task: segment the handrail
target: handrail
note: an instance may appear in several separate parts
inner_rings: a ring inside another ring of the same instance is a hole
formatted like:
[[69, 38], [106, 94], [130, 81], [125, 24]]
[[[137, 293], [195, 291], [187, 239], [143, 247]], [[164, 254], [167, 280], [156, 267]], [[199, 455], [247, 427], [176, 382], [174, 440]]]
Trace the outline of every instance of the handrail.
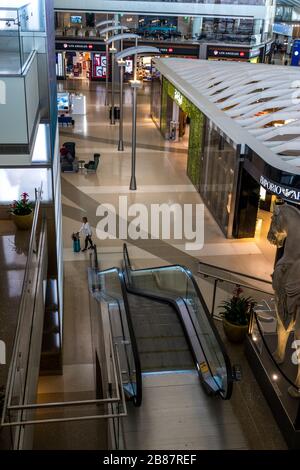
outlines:
[[17, 368], [17, 362], [19, 355], [19, 348], [21, 337], [21, 326], [24, 314], [25, 302], [28, 286], [31, 282], [30, 277], [30, 272], [32, 263], [33, 255], [36, 254], [36, 234], [42, 196], [42, 184], [36, 191], [36, 198], [31, 232], [30, 237], [28, 253], [24, 274], [24, 278], [22, 287], [20, 304], [18, 313], [18, 317], [15, 336], [12, 353], [8, 374], [4, 403], [1, 421], [3, 427], [8, 406], [11, 402], [13, 390], [14, 380]]
[[[200, 261], [199, 260], [199, 265], [201, 265], [206, 266], [210, 268], [219, 270], [228, 273], [247, 278], [253, 280], [272, 285], [272, 282], [261, 278], [236, 271], [235, 271], [225, 268], [217, 266], [207, 263]], [[220, 278], [217, 276], [199, 271], [202, 274], [206, 274], [211, 277], [215, 277]]]
[[[105, 273], [110, 273], [115, 271], [118, 277], [120, 284], [122, 297], [123, 297], [124, 306], [127, 323], [130, 339], [135, 367], [136, 381], [136, 396], [133, 397], [133, 401], [135, 406], [140, 406], [142, 402], [142, 375], [140, 359], [135, 335], [132, 321], [128, 299], [126, 287], [124, 277], [124, 275], [119, 268], [116, 267], [101, 271], [97, 274], [105, 275]], [[101, 287], [100, 290], [101, 293]]]
[[[280, 373], [283, 378], [294, 388], [299, 392], [299, 387], [287, 376], [280, 366], [275, 360], [271, 351], [266, 341], [258, 319], [256, 311], [252, 309], [251, 314], [250, 325], [254, 324], [253, 323], [253, 318], [254, 316], [258, 330], [267, 353], [271, 361]], [[270, 294], [270, 293], [258, 288], [244, 284], [240, 282], [223, 278], [219, 276], [198, 271], [200, 273], [208, 277], [214, 278], [217, 281], [226, 282], [238, 286], [247, 288], [261, 293]], [[206, 263], [200, 262], [198, 263], [212, 268], [242, 276], [249, 279], [258, 281], [267, 284], [272, 285], [272, 281], [267, 281], [259, 278], [241, 273], [235, 271], [231, 271], [225, 268], [220, 268], [216, 266]]]
[[[78, 406], [96, 404], [105, 404], [122, 403], [123, 408], [123, 412], [115, 414], [113, 413], [102, 414], [89, 416], [80, 416], [64, 418], [53, 418], [19, 421], [3, 423], [2, 426], [10, 427], [23, 426], [42, 424], [51, 423], [68, 422], [92, 420], [113, 418], [117, 418], [127, 416], [126, 402], [123, 389], [121, 386], [120, 389], [116, 389], [116, 396], [114, 397], [95, 400], [82, 400], [65, 402], [32, 404], [20, 406], [14, 406], [7, 408], [14, 410], [38, 409], [62, 407], [66, 406]], [[114, 372], [116, 383], [117, 385], [122, 383], [122, 374], [116, 345], [113, 345], [111, 336], [109, 340], [110, 350], [110, 355], [114, 368]]]
[[[118, 418], [127, 415], [126, 405], [122, 385], [122, 374], [119, 368], [119, 360], [117, 356], [118, 352], [112, 342], [111, 334], [109, 337], [109, 358], [111, 362], [115, 391], [111, 397], [107, 398], [60, 402], [40, 403], [26, 403], [25, 387], [27, 379], [26, 373], [28, 366], [28, 360], [30, 353], [30, 347], [31, 335], [29, 338], [28, 351], [25, 360], [24, 371], [25, 369], [24, 390], [22, 386], [18, 403], [12, 404], [12, 398], [14, 391], [20, 345], [21, 336], [23, 329], [25, 306], [25, 296], [32, 291], [33, 286], [31, 286], [32, 268], [31, 266], [34, 254], [40, 261], [42, 244], [40, 242], [38, 254], [36, 250], [36, 231], [37, 227], [42, 194], [42, 190], [40, 188], [37, 193], [34, 217], [30, 239], [29, 248], [29, 253], [26, 266], [17, 326], [12, 357], [9, 370], [9, 377], [7, 383], [7, 387], [1, 422], [1, 426], [6, 427], [16, 427], [48, 423], [82, 421], [97, 419]], [[88, 415], [84, 415], [72, 417], [47, 419], [27, 419], [26, 414], [22, 414], [27, 410], [32, 410], [59, 409], [63, 407], [77, 407], [101, 404], [107, 405], [115, 403], [122, 404], [122, 412], [114, 413], [104, 413], [92, 416]], [[18, 412], [16, 417], [11, 419], [10, 412]], [[33, 313], [31, 313], [31, 321], [34, 321]], [[25, 326], [31, 329], [29, 324]]]
[[[201, 293], [198, 285], [189, 269], [181, 265], [169, 265], [171, 266], [156, 267], [140, 269], [135, 271], [141, 272], [148, 272], [154, 270], [162, 270], [175, 268], [179, 268], [183, 270], [183, 271], [191, 281], [193, 285], [196, 294], [202, 306], [209, 324], [213, 332], [221, 352], [223, 356], [227, 372], [228, 388], [226, 397], [223, 397], [221, 393], [220, 394], [223, 398], [227, 399], [231, 397], [233, 386], [233, 374], [230, 360], [225, 349], [222, 341], [218, 331], [215, 325], [212, 320], [205, 302]], [[128, 270], [134, 271], [131, 266], [131, 264], [126, 243], [123, 243], [123, 255], [124, 259], [125, 269], [127, 273], [127, 277], [129, 280]], [[213, 374], [210, 367], [209, 362], [203, 349], [201, 343], [198, 333], [195, 327], [193, 319], [191, 317], [189, 309], [187, 308], [189, 315], [201, 348], [203, 354], [205, 358], [210, 372], [213, 378]], [[141, 294], [143, 291], [136, 288], [131, 289]], [[182, 300], [186, 303], [184, 299]]]
[[218, 281], [223, 282], [234, 285], [239, 287], [243, 287], [249, 289], [254, 290], [254, 291], [266, 294], [271, 294], [271, 292], [267, 292], [267, 291], [251, 285], [242, 283], [237, 280], [234, 280], [226, 278], [221, 277], [216, 275], [205, 273], [201, 271], [198, 271], [198, 273], [203, 275], [205, 279], [206, 278], [211, 278]]

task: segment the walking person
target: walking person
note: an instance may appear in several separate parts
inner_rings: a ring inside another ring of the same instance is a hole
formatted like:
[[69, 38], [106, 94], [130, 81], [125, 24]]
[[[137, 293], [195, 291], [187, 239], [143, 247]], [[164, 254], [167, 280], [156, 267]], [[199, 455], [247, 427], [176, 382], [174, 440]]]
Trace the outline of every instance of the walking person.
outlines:
[[[85, 246], [83, 250], [82, 248], [82, 252], [86, 251], [88, 249], [92, 249], [94, 246], [92, 240], [92, 231], [89, 223], [87, 217], [83, 217], [82, 220], [82, 225], [80, 229], [79, 233], [82, 233], [85, 238]], [[89, 248], [88, 245], [88, 244], [90, 244]]]

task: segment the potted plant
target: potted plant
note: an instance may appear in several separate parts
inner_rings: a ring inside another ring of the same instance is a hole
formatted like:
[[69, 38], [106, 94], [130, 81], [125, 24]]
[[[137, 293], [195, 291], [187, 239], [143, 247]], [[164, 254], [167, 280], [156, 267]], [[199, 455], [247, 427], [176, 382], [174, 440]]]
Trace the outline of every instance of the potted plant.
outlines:
[[243, 291], [238, 285], [233, 292], [233, 296], [228, 300], [223, 302], [220, 306], [223, 309], [220, 313], [223, 318], [223, 326], [225, 334], [230, 341], [235, 343], [239, 343], [243, 341], [247, 334], [251, 311], [254, 306], [254, 301], [249, 297], [245, 297], [241, 296]]
[[33, 220], [33, 204], [29, 199], [29, 195], [25, 192], [21, 194], [21, 195], [19, 200], [15, 200], [11, 205], [10, 212], [13, 220], [18, 229], [23, 230], [27, 230], [31, 228]]

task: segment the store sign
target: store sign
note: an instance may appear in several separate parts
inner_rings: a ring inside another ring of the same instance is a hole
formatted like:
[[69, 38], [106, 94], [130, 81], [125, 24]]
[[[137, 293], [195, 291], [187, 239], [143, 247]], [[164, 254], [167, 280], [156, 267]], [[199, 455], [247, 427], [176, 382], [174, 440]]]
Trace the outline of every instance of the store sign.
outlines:
[[174, 94], [174, 99], [180, 107], [181, 105], [182, 107], [183, 100], [183, 96], [179, 91], [175, 89]]
[[231, 48], [225, 49], [226, 48], [214, 47], [208, 47], [207, 50], [207, 57], [224, 58], [235, 58], [248, 59], [249, 57], [249, 50], [243, 50]]
[[275, 183], [263, 176], [261, 176], [260, 179], [260, 183], [262, 187], [271, 192], [284, 199], [291, 200], [291, 201], [300, 202], [300, 189], [289, 188], [278, 184], [279, 183]]
[[79, 43], [71, 42], [56, 42], [56, 50], [59, 51], [63, 50], [68, 51], [72, 51], [76, 50], [81, 51], [104, 51], [106, 46], [102, 43], [93, 43], [77, 42]]
[[170, 53], [174, 53], [174, 48], [170, 47], [166, 48], [159, 48], [160, 52], [163, 53], [167, 54]]

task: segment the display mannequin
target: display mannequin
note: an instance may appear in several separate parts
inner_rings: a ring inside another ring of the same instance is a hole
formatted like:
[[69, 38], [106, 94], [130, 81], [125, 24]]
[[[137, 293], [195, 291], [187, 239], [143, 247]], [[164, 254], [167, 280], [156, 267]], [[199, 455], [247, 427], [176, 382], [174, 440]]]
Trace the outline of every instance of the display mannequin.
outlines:
[[268, 233], [268, 240], [279, 247], [285, 246], [283, 255], [276, 263], [273, 275], [273, 287], [275, 294], [275, 304], [277, 319], [277, 329], [278, 339], [277, 348], [273, 356], [279, 365], [285, 361], [286, 346], [290, 334], [294, 329], [294, 334], [296, 354], [294, 349], [289, 360], [295, 361], [294, 357], [298, 358], [298, 373], [294, 383], [298, 388], [298, 392], [295, 387], [290, 386], [288, 390], [290, 395], [300, 399], [300, 356], [299, 352], [300, 348], [300, 210], [293, 206], [286, 204], [275, 207], [269, 232]]

